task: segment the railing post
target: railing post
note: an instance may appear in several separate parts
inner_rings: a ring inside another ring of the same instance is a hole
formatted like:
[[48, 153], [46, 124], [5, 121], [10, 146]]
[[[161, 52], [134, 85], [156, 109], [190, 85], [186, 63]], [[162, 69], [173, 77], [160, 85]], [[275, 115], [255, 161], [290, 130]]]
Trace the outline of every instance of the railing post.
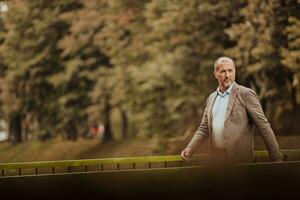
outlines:
[[[171, 156], [163, 156], [153, 159], [152, 157], [146, 158], [148, 157], [136, 157], [137, 161], [132, 158], [101, 159], [89, 160], [81, 160], [78, 162], [70, 161], [64, 162], [43, 162], [23, 163], [16, 163], [0, 164], [1, 171], [0, 177], [4, 177], [10, 176], [31, 174], [32, 175], [44, 174], [42, 169], [46, 169], [46, 174], [51, 174], [52, 169], [52, 174], [56, 174], [60, 172], [59, 168], [63, 167], [65, 172], [72, 172], [74, 167], [74, 171], [80, 171], [75, 169], [79, 166], [81, 172], [87, 172], [90, 170], [92, 170], [95, 166], [97, 171], [107, 171], [111, 169], [111, 167], [107, 167], [105, 170], [103, 165], [112, 166], [113, 170], [122, 170], [126, 168], [125, 165], [129, 165], [128, 168], [134, 170], [141, 168], [148, 169], [154, 169], [157, 163], [163, 168], [173, 167], [173, 163], [175, 162], [175, 165], [179, 167], [197, 166], [202, 165], [202, 158], [206, 159], [206, 155], [200, 156], [199, 158], [197, 157], [190, 162], [187, 162], [177, 155]], [[283, 150], [283, 159], [286, 161], [292, 161], [300, 157], [300, 149], [295, 150]], [[255, 162], [257, 163], [264, 162], [267, 158], [267, 152], [256, 152], [255, 157]], [[138, 167], [140, 162], [142, 167]], [[27, 174], [27, 169], [31, 170]], [[124, 167], [120, 166], [124, 163]], [[89, 166], [93, 167], [89, 170]], [[167, 163], [170, 162], [170, 164]]]
[[195, 160], [195, 165], [198, 166], [198, 160]]
[[284, 154], [283, 157], [283, 161], [287, 161], [288, 157], [289, 156]]

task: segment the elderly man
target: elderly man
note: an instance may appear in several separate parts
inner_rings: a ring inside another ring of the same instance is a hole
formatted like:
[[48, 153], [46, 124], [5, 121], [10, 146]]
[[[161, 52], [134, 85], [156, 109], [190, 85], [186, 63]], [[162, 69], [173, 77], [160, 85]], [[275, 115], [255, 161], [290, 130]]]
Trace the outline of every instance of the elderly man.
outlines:
[[267, 148], [269, 155], [271, 161], [282, 161], [282, 157], [274, 134], [269, 123], [264, 114], [256, 94], [253, 90], [239, 85], [235, 81], [235, 65], [232, 59], [228, 57], [219, 57], [214, 65], [214, 74], [216, 79], [218, 80], [219, 86], [216, 91], [211, 94], [207, 99], [205, 111], [201, 123], [187, 147], [181, 152], [182, 159], [189, 160], [195, 148], [200, 145], [207, 139], [209, 139], [210, 147], [210, 152], [211, 158], [216, 161], [245, 162], [251, 162], [254, 160], [253, 137], [253, 124], [257, 127]]

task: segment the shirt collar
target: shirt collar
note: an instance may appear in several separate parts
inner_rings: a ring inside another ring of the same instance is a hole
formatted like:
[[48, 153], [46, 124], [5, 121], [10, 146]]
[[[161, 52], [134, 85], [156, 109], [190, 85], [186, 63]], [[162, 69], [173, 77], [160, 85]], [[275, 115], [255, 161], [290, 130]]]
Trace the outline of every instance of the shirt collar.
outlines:
[[217, 91], [218, 95], [225, 96], [226, 95], [230, 95], [231, 93], [232, 88], [235, 82], [233, 82], [229, 88], [222, 94], [219, 89], [219, 88], [218, 86]]

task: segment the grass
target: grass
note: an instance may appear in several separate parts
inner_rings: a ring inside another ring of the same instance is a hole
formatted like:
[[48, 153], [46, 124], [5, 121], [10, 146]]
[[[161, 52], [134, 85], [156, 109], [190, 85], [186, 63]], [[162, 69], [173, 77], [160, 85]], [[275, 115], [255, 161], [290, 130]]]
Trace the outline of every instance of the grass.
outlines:
[[[285, 136], [279, 135], [281, 136], [276, 136], [276, 138], [278, 142], [280, 149], [300, 149], [300, 135], [293, 135]], [[264, 145], [263, 141], [261, 137], [255, 137], [255, 149], [258, 150], [266, 150], [265, 146]]]
[[57, 138], [55, 139], [51, 139], [44, 142], [36, 141], [31, 141], [16, 145], [12, 145], [8, 142], [0, 142], [0, 162], [15, 162], [36, 161], [59, 160], [81, 159], [96, 158], [119, 157], [143, 155], [145, 156], [149, 155], [153, 155], [155, 151], [157, 143], [155, 139], [146, 140], [144, 139], [129, 139], [122, 142], [118, 141], [111, 142], [107, 143], [102, 143], [97, 139], [86, 139], [80, 138], [75, 142]]
[[[97, 158], [122, 157], [139, 156], [162, 155], [178, 155], [187, 143], [190, 138], [188, 140], [182, 141], [180, 145], [175, 144], [179, 148], [169, 148], [171, 144], [163, 146], [164, 148], [161, 147], [161, 142], [158, 138], [146, 139], [134, 138], [136, 139], [129, 139], [122, 141], [117, 141], [106, 143], [102, 143], [97, 139], [85, 139], [81, 138], [76, 141], [69, 141], [58, 138], [54, 139], [51, 139], [45, 142], [35, 141], [31, 141], [16, 145], [12, 145], [8, 142], [0, 142], [0, 162], [15, 162], [36, 161], [59, 160], [84, 159]], [[277, 140], [281, 149], [291, 149], [300, 148], [300, 135], [295, 135], [293, 136], [277, 136]], [[255, 137], [255, 150], [265, 150], [265, 147], [261, 138], [262, 137]], [[199, 149], [197, 153], [206, 152], [207, 148], [207, 143]]]

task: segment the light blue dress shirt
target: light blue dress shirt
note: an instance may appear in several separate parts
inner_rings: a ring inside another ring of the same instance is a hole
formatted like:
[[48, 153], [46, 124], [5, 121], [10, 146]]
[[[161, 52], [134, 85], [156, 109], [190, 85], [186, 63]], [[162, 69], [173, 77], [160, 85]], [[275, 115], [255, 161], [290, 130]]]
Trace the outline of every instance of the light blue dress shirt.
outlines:
[[217, 92], [217, 96], [213, 105], [212, 112], [212, 136], [214, 140], [215, 147], [222, 148], [224, 148], [224, 136], [223, 132], [224, 128], [225, 117], [227, 109], [227, 107], [231, 92], [233, 84], [231, 84], [231, 86], [222, 94], [219, 89], [218, 87]]

